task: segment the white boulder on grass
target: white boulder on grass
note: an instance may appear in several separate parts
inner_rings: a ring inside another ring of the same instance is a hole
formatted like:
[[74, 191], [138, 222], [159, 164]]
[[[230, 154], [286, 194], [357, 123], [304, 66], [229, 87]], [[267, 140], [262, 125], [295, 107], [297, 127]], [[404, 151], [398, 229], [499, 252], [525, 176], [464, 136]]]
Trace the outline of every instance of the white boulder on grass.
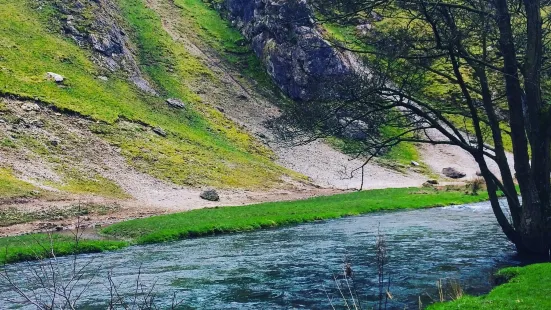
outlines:
[[65, 79], [62, 75], [52, 72], [47, 72], [47, 78], [50, 79], [54, 80], [56, 83], [60, 83], [64, 81]]

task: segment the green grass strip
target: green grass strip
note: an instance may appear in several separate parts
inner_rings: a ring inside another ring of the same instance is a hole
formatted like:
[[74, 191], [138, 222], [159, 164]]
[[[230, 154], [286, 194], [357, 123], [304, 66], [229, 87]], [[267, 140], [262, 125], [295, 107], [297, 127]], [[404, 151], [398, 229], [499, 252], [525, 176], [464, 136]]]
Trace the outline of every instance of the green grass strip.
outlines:
[[549, 284], [551, 281], [551, 263], [545, 263], [531, 265], [524, 267], [513, 267], [503, 269], [496, 275], [510, 279], [507, 283], [496, 287], [489, 294], [477, 297], [469, 296], [465, 296], [457, 300], [450, 302], [434, 304], [427, 309], [432, 310], [465, 309], [516, 309], [520, 310], [525, 309], [551, 309], [551, 287]]
[[431, 189], [404, 188], [394, 189], [373, 190], [286, 202], [278, 202], [236, 207], [228, 207], [196, 210], [187, 212], [126, 221], [106, 228], [101, 232], [109, 236], [134, 240], [137, 244], [155, 243], [213, 234], [249, 231], [257, 229], [329, 219], [362, 214], [378, 211], [412, 209], [457, 204], [479, 202], [487, 199], [487, 195], [483, 194], [475, 196], [465, 194], [459, 191], [438, 191]]
[[0, 264], [12, 263], [26, 261], [36, 260], [46, 258], [51, 258], [52, 252], [57, 256], [65, 256], [74, 254], [95, 253], [114, 250], [123, 248], [129, 245], [129, 242], [106, 240], [92, 240], [82, 239], [76, 244], [74, 237], [54, 234], [50, 235], [46, 234], [31, 234], [12, 237], [0, 238]]

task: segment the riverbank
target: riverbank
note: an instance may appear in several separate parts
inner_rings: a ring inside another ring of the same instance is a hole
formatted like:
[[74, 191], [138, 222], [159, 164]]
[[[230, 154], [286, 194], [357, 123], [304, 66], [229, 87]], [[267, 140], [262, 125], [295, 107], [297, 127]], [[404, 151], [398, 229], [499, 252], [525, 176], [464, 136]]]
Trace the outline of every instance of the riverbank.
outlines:
[[0, 247], [4, 249], [0, 254], [0, 263], [10, 263], [47, 257], [51, 251], [52, 245], [56, 255], [97, 252], [120, 249], [133, 244], [141, 244], [171, 241], [185, 238], [216, 234], [248, 231], [260, 229], [363, 214], [380, 211], [414, 209], [479, 202], [489, 199], [487, 194], [471, 195], [459, 189], [401, 188], [363, 191], [301, 200], [266, 203], [246, 206], [211, 208], [125, 221], [97, 231], [103, 239], [94, 240], [82, 238], [77, 245], [73, 237], [54, 234], [53, 240], [46, 234], [34, 234], [12, 237], [0, 238]]
[[126, 240], [131, 240], [135, 243], [142, 244], [172, 241], [185, 238], [216, 234], [249, 231], [257, 229], [274, 227], [363, 214], [380, 211], [412, 209], [478, 202], [487, 200], [487, 194], [470, 195], [458, 190], [440, 190], [425, 188], [405, 188], [401, 189], [393, 189], [373, 190], [287, 202], [267, 203], [238, 207], [232, 207], [196, 210], [188, 212], [165, 215], [127, 221], [112, 225], [102, 230], [105, 235]]
[[543, 309], [551, 309], [551, 287], [549, 284], [551, 281], [551, 263], [545, 263], [541, 264], [535, 264], [523, 267], [516, 267], [506, 268], [499, 271], [496, 276], [508, 281], [506, 283], [498, 286], [492, 290], [489, 294], [477, 297], [465, 296], [457, 300], [451, 302], [435, 304], [426, 309], [431, 310], [472, 309], [532, 309], [536, 310]]

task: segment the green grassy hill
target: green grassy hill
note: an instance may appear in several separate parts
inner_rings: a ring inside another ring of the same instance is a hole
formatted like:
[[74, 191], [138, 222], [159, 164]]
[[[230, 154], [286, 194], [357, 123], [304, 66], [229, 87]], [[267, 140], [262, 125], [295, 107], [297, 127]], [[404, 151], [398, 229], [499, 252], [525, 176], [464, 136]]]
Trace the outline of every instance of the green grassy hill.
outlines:
[[[70, 163], [71, 169], [66, 169], [66, 160], [79, 151], [77, 144], [62, 141], [60, 146], [32, 133], [32, 117], [42, 118], [41, 130], [56, 132], [55, 126], [49, 126], [58, 113], [74, 116], [86, 121], [85, 128], [78, 128], [93, 134], [121, 152], [128, 164], [142, 172], [179, 185], [251, 188], [277, 186], [282, 176], [294, 174], [274, 164], [272, 152], [226, 117], [211, 104], [204, 102], [197, 93], [197, 85], [208, 83], [216, 87], [224, 87], [216, 75], [198, 58], [177, 42], [164, 30], [158, 13], [147, 7], [144, 0], [114, 0], [112, 4], [118, 20], [133, 48], [133, 54], [143, 78], [154, 88], [158, 95], [142, 91], [130, 81], [130, 76], [122, 70], [110, 71], [98, 64], [91, 48], [78, 46], [77, 42], [64, 33], [62, 22], [71, 17], [58, 8], [64, 4], [62, 0], [33, 1], [29, 0], [0, 0], [0, 120], [0, 154], [9, 158], [24, 158], [50, 166], [61, 177], [57, 180], [30, 180], [35, 183], [44, 184], [64, 191], [106, 194], [102, 184], [114, 183], [109, 192], [119, 195], [115, 182], [102, 176], [101, 169], [91, 169], [77, 159]], [[181, 8], [181, 17], [190, 27], [186, 30], [204, 41], [205, 47], [219, 52], [221, 60], [243, 72], [243, 79], [256, 78], [260, 87], [270, 87], [270, 83], [253, 54], [237, 43], [243, 38], [214, 12], [199, 0], [178, 1], [174, 4]], [[16, 104], [7, 104], [6, 99], [18, 99], [19, 104], [26, 102], [38, 103], [43, 111], [55, 111], [45, 116], [41, 114], [18, 113]], [[0, 182], [7, 182], [19, 172], [4, 161], [2, 169], [11, 173], [0, 173]], [[185, 103], [186, 109], [173, 109], [164, 102], [168, 98], [176, 98]], [[6, 194], [12, 198], [19, 187], [19, 195], [27, 196], [30, 186], [13, 186]], [[66, 78], [61, 84], [46, 78], [47, 72], [55, 72]], [[95, 18], [92, 7], [83, 13], [84, 23]]]

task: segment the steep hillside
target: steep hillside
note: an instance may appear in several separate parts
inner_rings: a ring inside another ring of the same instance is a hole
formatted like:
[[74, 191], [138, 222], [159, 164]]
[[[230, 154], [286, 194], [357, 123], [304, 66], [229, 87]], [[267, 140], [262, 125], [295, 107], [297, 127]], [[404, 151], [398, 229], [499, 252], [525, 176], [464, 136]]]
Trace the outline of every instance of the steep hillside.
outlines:
[[[260, 57], [253, 38], [242, 34], [238, 25], [225, 18], [211, 5], [200, 0], [118, 0], [80, 1], [60, 0], [0, 0], [0, 184], [8, 184], [0, 190], [2, 217], [15, 214], [11, 209], [24, 210], [27, 219], [44, 218], [29, 215], [52, 207], [73, 210], [75, 203], [117, 205], [101, 216], [104, 223], [124, 218], [210, 206], [229, 205], [271, 200], [293, 199], [332, 192], [318, 187], [345, 189], [358, 188], [362, 182], [362, 174], [356, 169], [364, 163], [362, 159], [354, 159], [338, 151], [340, 141], [316, 142], [309, 145], [289, 147], [279, 143], [265, 121], [280, 114], [279, 107], [289, 102], [290, 91], [299, 80], [286, 80], [290, 88], [285, 88], [274, 74], [291, 74], [276, 66], [275, 57], [284, 57], [285, 42], [272, 50], [275, 56]], [[426, 179], [425, 171], [409, 167], [409, 160], [420, 158], [413, 147], [395, 150], [380, 164], [368, 164], [363, 175], [364, 188], [420, 186]], [[218, 188], [222, 202], [208, 202], [198, 197], [205, 187]], [[299, 78], [314, 68], [302, 67]], [[66, 225], [67, 218], [59, 217], [59, 225]], [[306, 85], [298, 94], [313, 90]], [[336, 66], [325, 68], [336, 74]], [[396, 170], [395, 161], [402, 162]]]
[[[138, 1], [120, 1], [122, 17], [128, 33], [120, 63], [130, 68], [108, 68], [96, 57], [97, 51], [78, 47], [81, 42], [58, 34], [71, 20], [95, 18], [94, 12], [104, 9], [92, 4], [79, 12], [82, 16], [64, 15], [65, 4], [37, 3], [33, 1], [3, 1], [1, 15], [1, 65], [0, 78], [2, 97], [21, 99], [18, 112], [14, 101], [4, 100], [2, 139], [6, 156], [21, 160], [21, 154], [29, 152], [28, 157], [37, 156], [49, 170], [58, 170], [58, 175], [67, 182], [53, 182], [54, 187], [79, 179], [106, 182], [90, 174], [80, 155], [88, 151], [73, 144], [81, 140], [54, 136], [59, 127], [50, 127], [59, 115], [42, 116], [42, 112], [52, 111], [80, 116], [75, 122], [88, 123], [83, 127], [111, 145], [118, 148], [129, 164], [140, 171], [179, 185], [253, 188], [278, 183], [282, 175], [290, 173], [272, 163], [273, 154], [212, 106], [206, 104], [190, 86], [204, 79], [214, 85], [221, 83], [212, 72], [181, 46], [174, 43], [162, 30], [159, 18]], [[182, 109], [173, 108], [164, 101], [174, 97], [186, 106]], [[66, 79], [59, 84], [47, 78], [47, 72], [55, 72]], [[82, 33], [83, 38], [94, 38], [94, 34]], [[138, 67], [133, 68], [129, 63], [135, 59]], [[45, 131], [44, 136], [37, 135], [34, 131]], [[110, 41], [110, 38], [100, 37], [96, 40]], [[67, 134], [67, 130], [59, 130], [59, 135]], [[71, 174], [63, 166], [71, 166]], [[70, 151], [76, 152], [68, 157]]]

